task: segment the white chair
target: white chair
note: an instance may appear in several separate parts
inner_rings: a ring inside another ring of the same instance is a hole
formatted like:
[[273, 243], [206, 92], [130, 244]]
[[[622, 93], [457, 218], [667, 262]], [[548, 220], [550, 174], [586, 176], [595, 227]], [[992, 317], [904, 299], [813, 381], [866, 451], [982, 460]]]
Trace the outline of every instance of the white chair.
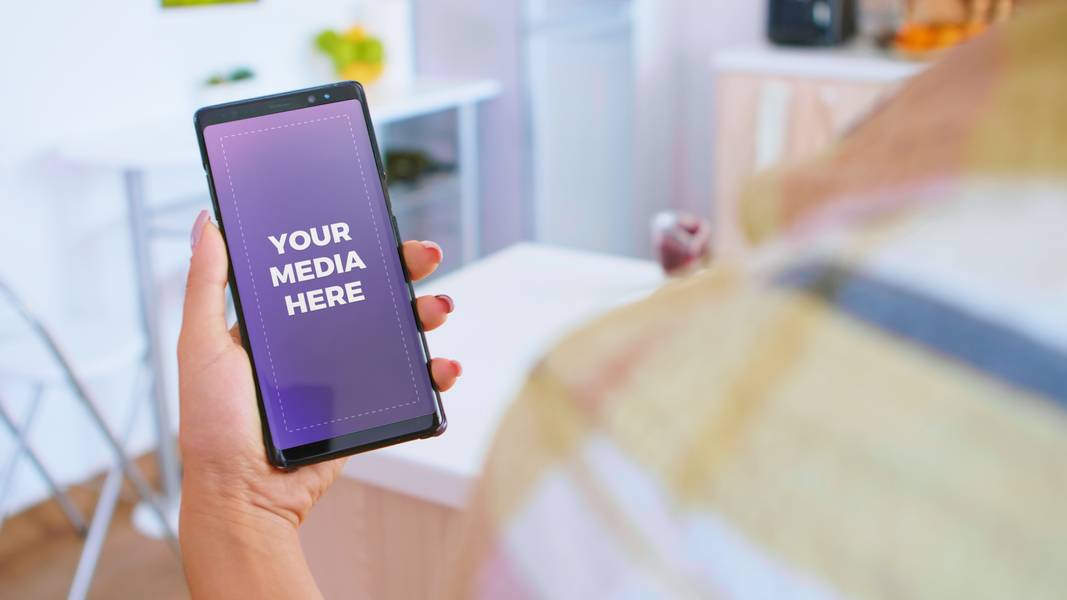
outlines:
[[[5, 398], [0, 397], [0, 420], [13, 437], [15, 450], [0, 472], [0, 527], [3, 521], [3, 508], [18, 462], [25, 458], [44, 481], [77, 532], [86, 538], [68, 598], [84, 598], [88, 591], [124, 478], [128, 478], [136, 492], [157, 517], [165, 537], [177, 554], [177, 538], [168, 520], [165, 508], [137, 465], [128, 456], [125, 447], [140, 404], [150, 398], [140, 390], [146, 361], [143, 339], [138, 335], [116, 336], [98, 323], [78, 322], [64, 328], [64, 339], [83, 347], [69, 355], [57, 336], [0, 280], [0, 308], [14, 327], [0, 335], [0, 383], [24, 382], [33, 392], [21, 422], [17, 422], [5, 403]], [[65, 387], [86, 411], [89, 423], [101, 434], [115, 462], [106, 478], [89, 525], [29, 441], [28, 434], [43, 397], [53, 387]], [[99, 409], [99, 405], [85, 383], [88, 379], [127, 370], [131, 364], [136, 366], [134, 396], [131, 400], [123, 435], [116, 434]], [[70, 356], [86, 357], [75, 368]]]

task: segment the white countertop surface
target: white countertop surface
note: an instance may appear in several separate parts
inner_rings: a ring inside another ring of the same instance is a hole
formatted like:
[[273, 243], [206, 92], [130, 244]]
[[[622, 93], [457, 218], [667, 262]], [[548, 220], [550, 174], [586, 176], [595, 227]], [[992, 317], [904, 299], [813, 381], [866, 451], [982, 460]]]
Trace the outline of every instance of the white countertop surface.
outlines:
[[922, 71], [927, 65], [923, 63], [908, 61], [893, 57], [870, 46], [856, 45], [829, 48], [779, 47], [765, 44], [729, 48], [713, 54], [713, 63], [718, 72], [741, 72], [825, 79], [836, 79], [877, 83], [893, 83], [910, 77]]
[[[66, 140], [58, 148], [58, 154], [62, 159], [80, 164], [115, 169], [134, 169], [196, 167], [200, 165], [200, 155], [193, 123], [193, 110], [182, 114], [162, 115], [144, 122], [130, 123]], [[367, 95], [372, 119], [377, 126], [489, 99], [499, 95], [501, 87], [499, 82], [492, 80], [477, 80], [463, 82], [423, 81], [399, 88], [368, 88]], [[252, 88], [239, 88], [234, 91], [247, 96], [253, 96], [279, 92], [283, 88], [271, 89], [258, 86]], [[203, 102], [212, 103], [237, 99], [219, 96]]]
[[460, 270], [417, 287], [418, 294], [449, 293], [457, 308], [444, 327], [428, 334], [431, 354], [461, 360], [465, 372], [454, 389], [442, 396], [449, 425], [444, 436], [400, 445], [352, 457], [345, 468], [346, 475], [375, 485], [457, 508], [465, 503], [471, 484], [476, 480], [500, 418], [524, 382], [528, 369], [562, 336], [592, 318], [622, 304], [642, 299], [664, 282], [659, 266], [652, 262], [526, 243], [515, 245]]

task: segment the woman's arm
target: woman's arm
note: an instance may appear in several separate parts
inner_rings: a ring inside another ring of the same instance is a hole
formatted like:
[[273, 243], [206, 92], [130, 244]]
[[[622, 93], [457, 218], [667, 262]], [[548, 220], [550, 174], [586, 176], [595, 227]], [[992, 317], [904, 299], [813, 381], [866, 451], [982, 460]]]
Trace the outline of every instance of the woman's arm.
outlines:
[[[320, 596], [304, 558], [296, 531], [308, 512], [339, 474], [345, 459], [313, 464], [288, 473], [272, 467], [266, 459], [251, 365], [236, 329], [227, 330], [225, 294], [228, 272], [226, 249], [220, 232], [203, 211], [193, 227], [192, 252], [178, 352], [181, 414], [179, 439], [184, 468], [180, 536], [187, 581], [195, 598], [304, 598]], [[415, 281], [431, 274], [442, 260], [441, 248], [431, 242], [406, 242], [403, 246], [404, 263]], [[447, 296], [423, 296], [415, 301], [420, 322], [427, 332], [443, 324], [454, 306]], [[462, 370], [458, 362], [436, 358], [429, 365], [436, 387], [443, 392], [452, 386]]]
[[297, 529], [292, 522], [272, 514], [250, 511], [239, 506], [222, 506], [201, 500], [206, 495], [187, 489], [181, 512], [180, 537], [185, 574], [193, 598], [287, 598], [322, 598], [304, 556], [297, 533]]

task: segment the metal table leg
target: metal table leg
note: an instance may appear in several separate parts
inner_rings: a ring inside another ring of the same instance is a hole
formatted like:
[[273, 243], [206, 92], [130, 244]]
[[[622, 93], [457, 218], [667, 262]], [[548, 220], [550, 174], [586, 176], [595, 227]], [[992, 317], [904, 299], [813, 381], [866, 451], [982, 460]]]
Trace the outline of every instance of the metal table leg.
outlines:
[[152, 257], [149, 237], [150, 227], [145, 200], [143, 172], [137, 168], [124, 171], [125, 190], [129, 213], [129, 221], [133, 255], [136, 270], [140, 315], [147, 348], [152, 379], [151, 386], [153, 417], [157, 435], [160, 476], [163, 496], [166, 503], [171, 504], [177, 501], [180, 489], [179, 464], [172, 430], [164, 376], [166, 361], [164, 357], [170, 355], [161, 349], [162, 340], [157, 309], [159, 305], [155, 292], [155, 283], [152, 266]]
[[478, 146], [477, 105], [473, 103], [466, 103], [458, 106], [457, 117], [459, 168], [461, 199], [462, 254], [464, 263], [468, 263], [476, 259], [481, 252], [480, 209], [480, 167]]

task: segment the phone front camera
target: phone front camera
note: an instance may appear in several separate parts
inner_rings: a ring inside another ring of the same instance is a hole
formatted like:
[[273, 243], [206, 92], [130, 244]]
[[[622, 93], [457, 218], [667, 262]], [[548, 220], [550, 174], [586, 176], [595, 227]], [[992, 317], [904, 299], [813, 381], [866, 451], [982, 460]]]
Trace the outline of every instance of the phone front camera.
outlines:
[[316, 96], [312, 95], [309, 95], [307, 99], [309, 103], [314, 103], [316, 100]]

